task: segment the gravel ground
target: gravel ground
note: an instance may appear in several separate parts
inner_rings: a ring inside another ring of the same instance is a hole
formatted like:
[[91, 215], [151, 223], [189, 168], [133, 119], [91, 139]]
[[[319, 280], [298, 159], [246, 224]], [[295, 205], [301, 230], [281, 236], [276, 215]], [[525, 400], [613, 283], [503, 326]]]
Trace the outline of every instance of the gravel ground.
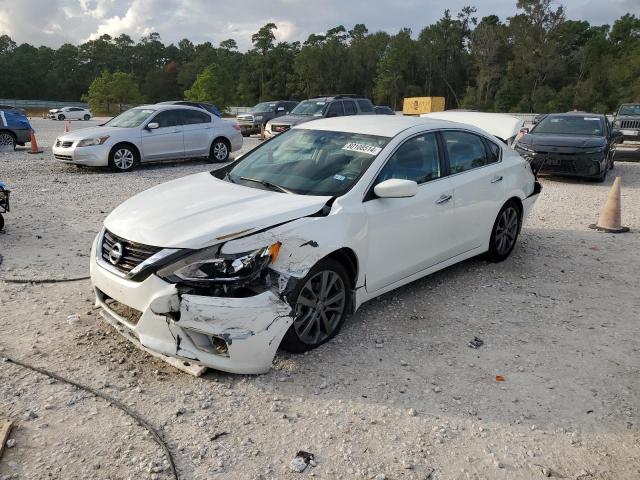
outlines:
[[[640, 163], [617, 163], [615, 173], [623, 178], [623, 223], [633, 231], [617, 236], [589, 230], [606, 198], [612, 177], [603, 184], [544, 178], [544, 188], [511, 259], [496, 265], [475, 258], [366, 303], [332, 342], [305, 355], [278, 354], [271, 372], [261, 376], [236, 376], [210, 371], [202, 378], [192, 378], [132, 347], [95, 315], [89, 282], [42, 285], [0, 284], [1, 354], [36, 364], [102, 390], [128, 404], [161, 430], [175, 455], [183, 479], [292, 479], [307, 475], [325, 479], [531, 479], [548, 477], [588, 480], [640, 479], [640, 294], [640, 234]], [[0, 416], [14, 419], [13, 441], [0, 460], [0, 479], [110, 479], [171, 478], [161, 450], [134, 421], [102, 400], [8, 363], [0, 363]], [[44, 155], [0, 154], [0, 178], [14, 190], [13, 207], [0, 240], [0, 278], [58, 278], [87, 274], [88, 248], [106, 213], [132, 194], [170, 179], [212, 168], [202, 161], [145, 166], [129, 174], [114, 174], [98, 169], [81, 169], [54, 162], [47, 147]], [[40, 146], [50, 146], [63, 129], [62, 123], [34, 119]], [[289, 463], [300, 449], [315, 453], [317, 465], [301, 474], [290, 471]], [[485, 342], [478, 350], [466, 346], [476, 335]], [[88, 126], [86, 122], [73, 122], [72, 129]], [[66, 320], [76, 312], [80, 320]], [[258, 142], [248, 139], [246, 149]]]

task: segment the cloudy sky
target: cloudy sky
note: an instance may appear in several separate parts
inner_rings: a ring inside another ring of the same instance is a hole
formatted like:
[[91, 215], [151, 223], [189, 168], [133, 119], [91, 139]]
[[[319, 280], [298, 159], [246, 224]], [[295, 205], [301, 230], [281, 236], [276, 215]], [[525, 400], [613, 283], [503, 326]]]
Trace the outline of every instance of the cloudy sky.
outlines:
[[[422, 27], [437, 20], [446, 7], [456, 12], [466, 4], [476, 5], [478, 18], [495, 13], [504, 20], [515, 13], [516, 0], [300, 0], [30, 0], [0, 0], [0, 34], [8, 34], [17, 42], [56, 47], [66, 42], [79, 43], [106, 33], [113, 36], [126, 33], [136, 40], [141, 36], [155, 31], [159, 33], [165, 43], [176, 42], [186, 37], [197, 43], [209, 41], [216, 45], [222, 40], [234, 37], [243, 51], [250, 46], [250, 37], [261, 26], [271, 21], [279, 26], [278, 40], [305, 40], [310, 33], [321, 33], [332, 27], [342, 24], [349, 29], [356, 23], [365, 23], [370, 31], [382, 30], [395, 34], [401, 27], [411, 27], [417, 34]], [[609, 24], [627, 12], [640, 16], [640, 0], [563, 0], [569, 18], [586, 20], [593, 24]]]

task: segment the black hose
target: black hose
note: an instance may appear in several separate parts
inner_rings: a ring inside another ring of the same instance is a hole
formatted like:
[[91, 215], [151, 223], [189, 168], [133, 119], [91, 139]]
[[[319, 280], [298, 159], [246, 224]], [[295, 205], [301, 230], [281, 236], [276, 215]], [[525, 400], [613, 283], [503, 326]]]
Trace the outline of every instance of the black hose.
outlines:
[[79, 388], [105, 400], [121, 410], [134, 419], [140, 425], [151, 433], [156, 443], [163, 449], [168, 460], [175, 480], [179, 480], [179, 476], [175, 464], [173, 457], [169, 448], [162, 437], [161, 433], [158, 431], [142, 417], [134, 411], [118, 400], [105, 393], [99, 391], [91, 387], [83, 385], [63, 377], [57, 374], [8, 357], [4, 357], [5, 361], [39, 373], [62, 382]]
[[85, 280], [90, 279], [89, 275], [84, 277], [80, 277], [60, 279], [19, 279], [15, 278], [11, 279], [4, 279], [0, 278], [0, 282], [10, 283], [17, 284], [47, 284], [58, 283], [73, 282]]

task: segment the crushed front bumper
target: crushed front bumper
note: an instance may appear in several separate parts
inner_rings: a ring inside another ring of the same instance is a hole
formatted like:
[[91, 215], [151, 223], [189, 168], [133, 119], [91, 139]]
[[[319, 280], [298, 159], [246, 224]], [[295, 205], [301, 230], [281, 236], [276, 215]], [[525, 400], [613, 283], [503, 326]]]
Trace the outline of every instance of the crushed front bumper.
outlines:
[[531, 165], [532, 169], [542, 175], [553, 175], [583, 177], [599, 177], [604, 168], [608, 168], [607, 163], [601, 158], [596, 158], [592, 155], [563, 155], [542, 153], [530, 154], [521, 154]]
[[[140, 343], [144, 348], [156, 353], [188, 362], [232, 373], [251, 374], [265, 373], [270, 369], [273, 358], [282, 339], [292, 322], [291, 307], [271, 290], [251, 297], [233, 298], [180, 294], [176, 286], [167, 282], [155, 275], [151, 275], [142, 282], [133, 282], [115, 275], [96, 263], [95, 241], [91, 257], [91, 277], [96, 295], [96, 306], [101, 307], [101, 314], [126, 337]], [[123, 306], [137, 313], [134, 317], [122, 315], [116, 306]]]

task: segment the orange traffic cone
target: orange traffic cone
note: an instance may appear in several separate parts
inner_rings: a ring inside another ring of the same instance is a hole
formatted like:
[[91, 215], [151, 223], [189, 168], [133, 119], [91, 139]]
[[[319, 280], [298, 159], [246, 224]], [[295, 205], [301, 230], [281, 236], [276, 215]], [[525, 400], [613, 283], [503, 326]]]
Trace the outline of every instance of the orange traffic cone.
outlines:
[[43, 150], [40, 150], [37, 143], [34, 130], [32, 128], [30, 138], [31, 151], [27, 153], [34, 154], [38, 154], [43, 153]]
[[69, 121], [65, 121], [64, 133], [69, 133], [70, 129], [69, 128]]
[[260, 140], [264, 140], [265, 138], [265, 129], [264, 124], [261, 125], [260, 134]]
[[615, 179], [606, 201], [604, 208], [603, 208], [596, 224], [589, 225], [590, 228], [609, 233], [620, 233], [629, 232], [629, 228], [621, 226], [621, 177], [617, 176]]

